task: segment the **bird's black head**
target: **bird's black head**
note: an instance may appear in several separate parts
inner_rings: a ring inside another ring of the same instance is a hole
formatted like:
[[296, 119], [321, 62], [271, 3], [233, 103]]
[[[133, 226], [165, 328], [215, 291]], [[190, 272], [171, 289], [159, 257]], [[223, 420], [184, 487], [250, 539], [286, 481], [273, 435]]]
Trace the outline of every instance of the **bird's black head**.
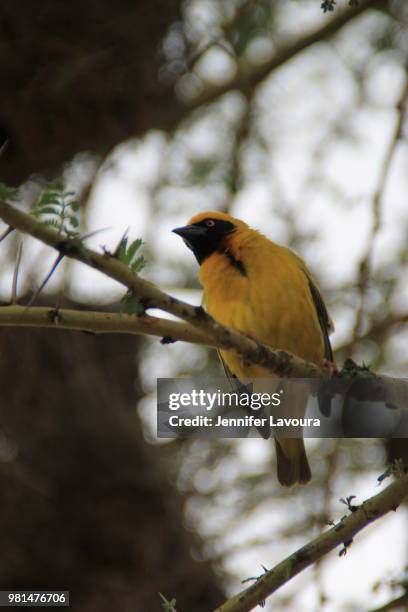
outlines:
[[182, 237], [185, 243], [193, 252], [197, 260], [201, 264], [209, 255], [222, 248], [222, 244], [226, 236], [237, 230], [236, 225], [227, 220], [211, 217], [206, 217], [196, 222], [194, 222], [186, 226], [174, 229], [173, 232]]

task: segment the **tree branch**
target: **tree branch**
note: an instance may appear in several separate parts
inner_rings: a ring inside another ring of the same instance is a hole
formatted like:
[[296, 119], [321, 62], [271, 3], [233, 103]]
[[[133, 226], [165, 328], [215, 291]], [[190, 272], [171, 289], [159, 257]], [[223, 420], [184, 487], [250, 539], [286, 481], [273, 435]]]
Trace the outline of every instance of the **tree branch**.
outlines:
[[400, 596], [375, 609], [374, 609], [369, 612], [390, 612], [393, 610], [401, 610], [403, 605], [406, 610], [405, 606], [408, 602], [408, 591]]
[[284, 46], [269, 60], [262, 64], [255, 66], [239, 66], [236, 76], [231, 80], [218, 86], [208, 87], [200, 94], [185, 102], [187, 109], [192, 110], [196, 109], [203, 105], [214, 102], [217, 98], [232, 90], [237, 89], [250, 96], [256, 87], [273, 71], [309, 47], [325, 38], [333, 35], [346, 24], [369, 8], [384, 5], [384, 0], [361, 0], [357, 7], [338, 10], [336, 16], [322, 26], [315, 28], [302, 37], [288, 43]]
[[309, 378], [320, 377], [325, 374], [319, 367], [300, 358], [286, 351], [272, 349], [218, 323], [199, 306], [194, 306], [168, 295], [151, 283], [134, 274], [131, 269], [108, 253], [101, 254], [86, 248], [81, 240], [64, 238], [53, 228], [39, 222], [34, 216], [27, 214], [0, 200], [0, 218], [9, 225], [40, 240], [45, 244], [57, 250], [60, 254], [77, 260], [99, 271], [128, 288], [138, 298], [143, 311], [152, 308], [162, 310], [183, 320], [210, 337], [217, 346], [225, 350], [233, 350], [249, 362], [257, 364], [279, 376]]
[[216, 343], [212, 338], [188, 324], [152, 316], [146, 315], [137, 316], [125, 314], [118, 312], [102, 312], [46, 307], [32, 307], [12, 305], [0, 307], [0, 327], [26, 327], [47, 328], [82, 331], [97, 334], [102, 333], [122, 333], [140, 335], [151, 335], [161, 337], [166, 344], [175, 341], [185, 341], [191, 343], [217, 347]]
[[257, 579], [253, 585], [233, 597], [217, 608], [215, 612], [246, 612], [251, 610], [295, 576], [341, 544], [346, 546], [361, 530], [391, 511], [395, 511], [408, 494], [408, 473], [399, 476], [394, 482], [381, 492], [365, 501], [348, 515], [344, 517], [334, 526], [298, 550], [283, 561]]
[[[112, 333], [121, 334], [150, 335], [160, 337], [163, 344], [168, 344], [178, 341], [182, 341], [217, 348], [221, 348], [217, 338], [186, 323], [144, 314], [138, 315], [130, 315], [119, 312], [98, 312], [86, 310], [77, 310], [55, 307], [28, 307], [13, 304], [0, 306], [0, 327], [32, 327], [59, 330], [70, 330], [101, 334]], [[343, 394], [345, 398], [369, 402], [382, 401], [386, 398], [394, 406], [404, 410], [408, 393], [408, 384], [406, 380], [377, 374], [354, 364], [351, 370], [343, 368], [337, 377], [329, 379], [326, 391], [332, 396], [337, 393]], [[288, 363], [295, 363], [296, 373], [303, 363], [290, 353], [283, 351], [272, 351], [269, 347], [265, 347], [275, 358], [279, 367]], [[299, 377], [298, 373], [285, 374], [285, 376]], [[317, 368], [312, 364], [305, 363], [307, 368]], [[324, 374], [318, 370], [320, 377]]]
[[357, 339], [351, 338], [342, 344], [337, 346], [334, 351], [337, 353], [344, 353], [349, 354], [357, 342], [361, 342], [365, 340], [369, 340], [378, 343], [390, 334], [395, 328], [399, 328], [408, 324], [408, 313], [398, 315], [391, 315], [378, 322], [373, 324], [364, 334], [360, 335]]
[[397, 115], [396, 120], [384, 158], [380, 172], [378, 183], [372, 201], [372, 214], [373, 220], [372, 227], [365, 253], [360, 262], [359, 269], [359, 277], [357, 285], [360, 296], [360, 304], [357, 311], [352, 336], [353, 340], [357, 340], [361, 334], [366, 302], [366, 295], [372, 264], [372, 259], [375, 242], [378, 233], [380, 229], [381, 219], [381, 205], [383, 201], [387, 182], [395, 152], [398, 144], [403, 137], [403, 131], [406, 113], [406, 105], [408, 98], [408, 63], [406, 66], [405, 83], [403, 87], [395, 109]]

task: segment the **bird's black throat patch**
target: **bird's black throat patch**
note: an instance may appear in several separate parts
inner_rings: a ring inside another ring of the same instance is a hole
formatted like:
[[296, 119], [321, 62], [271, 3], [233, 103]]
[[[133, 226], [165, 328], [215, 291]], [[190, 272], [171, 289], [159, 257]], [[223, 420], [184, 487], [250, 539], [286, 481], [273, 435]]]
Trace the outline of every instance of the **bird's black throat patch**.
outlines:
[[225, 254], [231, 264], [242, 276], [246, 276], [247, 274], [245, 267], [242, 261], [235, 258], [234, 254], [228, 249], [227, 249], [223, 251], [220, 251]]

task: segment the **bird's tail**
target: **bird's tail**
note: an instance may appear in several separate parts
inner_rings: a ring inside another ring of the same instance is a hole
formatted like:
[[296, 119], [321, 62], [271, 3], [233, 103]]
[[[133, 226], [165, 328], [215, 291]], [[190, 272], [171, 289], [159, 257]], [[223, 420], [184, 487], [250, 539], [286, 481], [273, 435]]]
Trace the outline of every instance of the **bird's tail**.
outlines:
[[275, 438], [275, 442], [277, 463], [277, 474], [280, 484], [284, 486], [291, 486], [298, 483], [305, 484], [309, 482], [311, 478], [311, 471], [306, 454], [303, 438]]

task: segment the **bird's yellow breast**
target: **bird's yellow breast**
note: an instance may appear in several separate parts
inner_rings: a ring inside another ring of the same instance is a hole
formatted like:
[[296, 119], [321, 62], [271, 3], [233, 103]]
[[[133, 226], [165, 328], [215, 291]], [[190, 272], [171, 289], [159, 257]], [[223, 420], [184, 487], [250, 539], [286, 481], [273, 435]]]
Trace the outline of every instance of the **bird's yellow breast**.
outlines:
[[[323, 337], [309, 285], [309, 281], [301, 262], [290, 250], [275, 244], [254, 230], [248, 228], [232, 235], [226, 243], [226, 249], [212, 254], [203, 263], [200, 269], [200, 280], [204, 289], [204, 300], [208, 311], [214, 318], [227, 326], [242, 332], [273, 348], [287, 350], [309, 361], [318, 363], [324, 358], [324, 346]], [[261, 377], [270, 375], [257, 365], [244, 365], [239, 357], [231, 351], [222, 351], [223, 358], [230, 370], [239, 377]]]

